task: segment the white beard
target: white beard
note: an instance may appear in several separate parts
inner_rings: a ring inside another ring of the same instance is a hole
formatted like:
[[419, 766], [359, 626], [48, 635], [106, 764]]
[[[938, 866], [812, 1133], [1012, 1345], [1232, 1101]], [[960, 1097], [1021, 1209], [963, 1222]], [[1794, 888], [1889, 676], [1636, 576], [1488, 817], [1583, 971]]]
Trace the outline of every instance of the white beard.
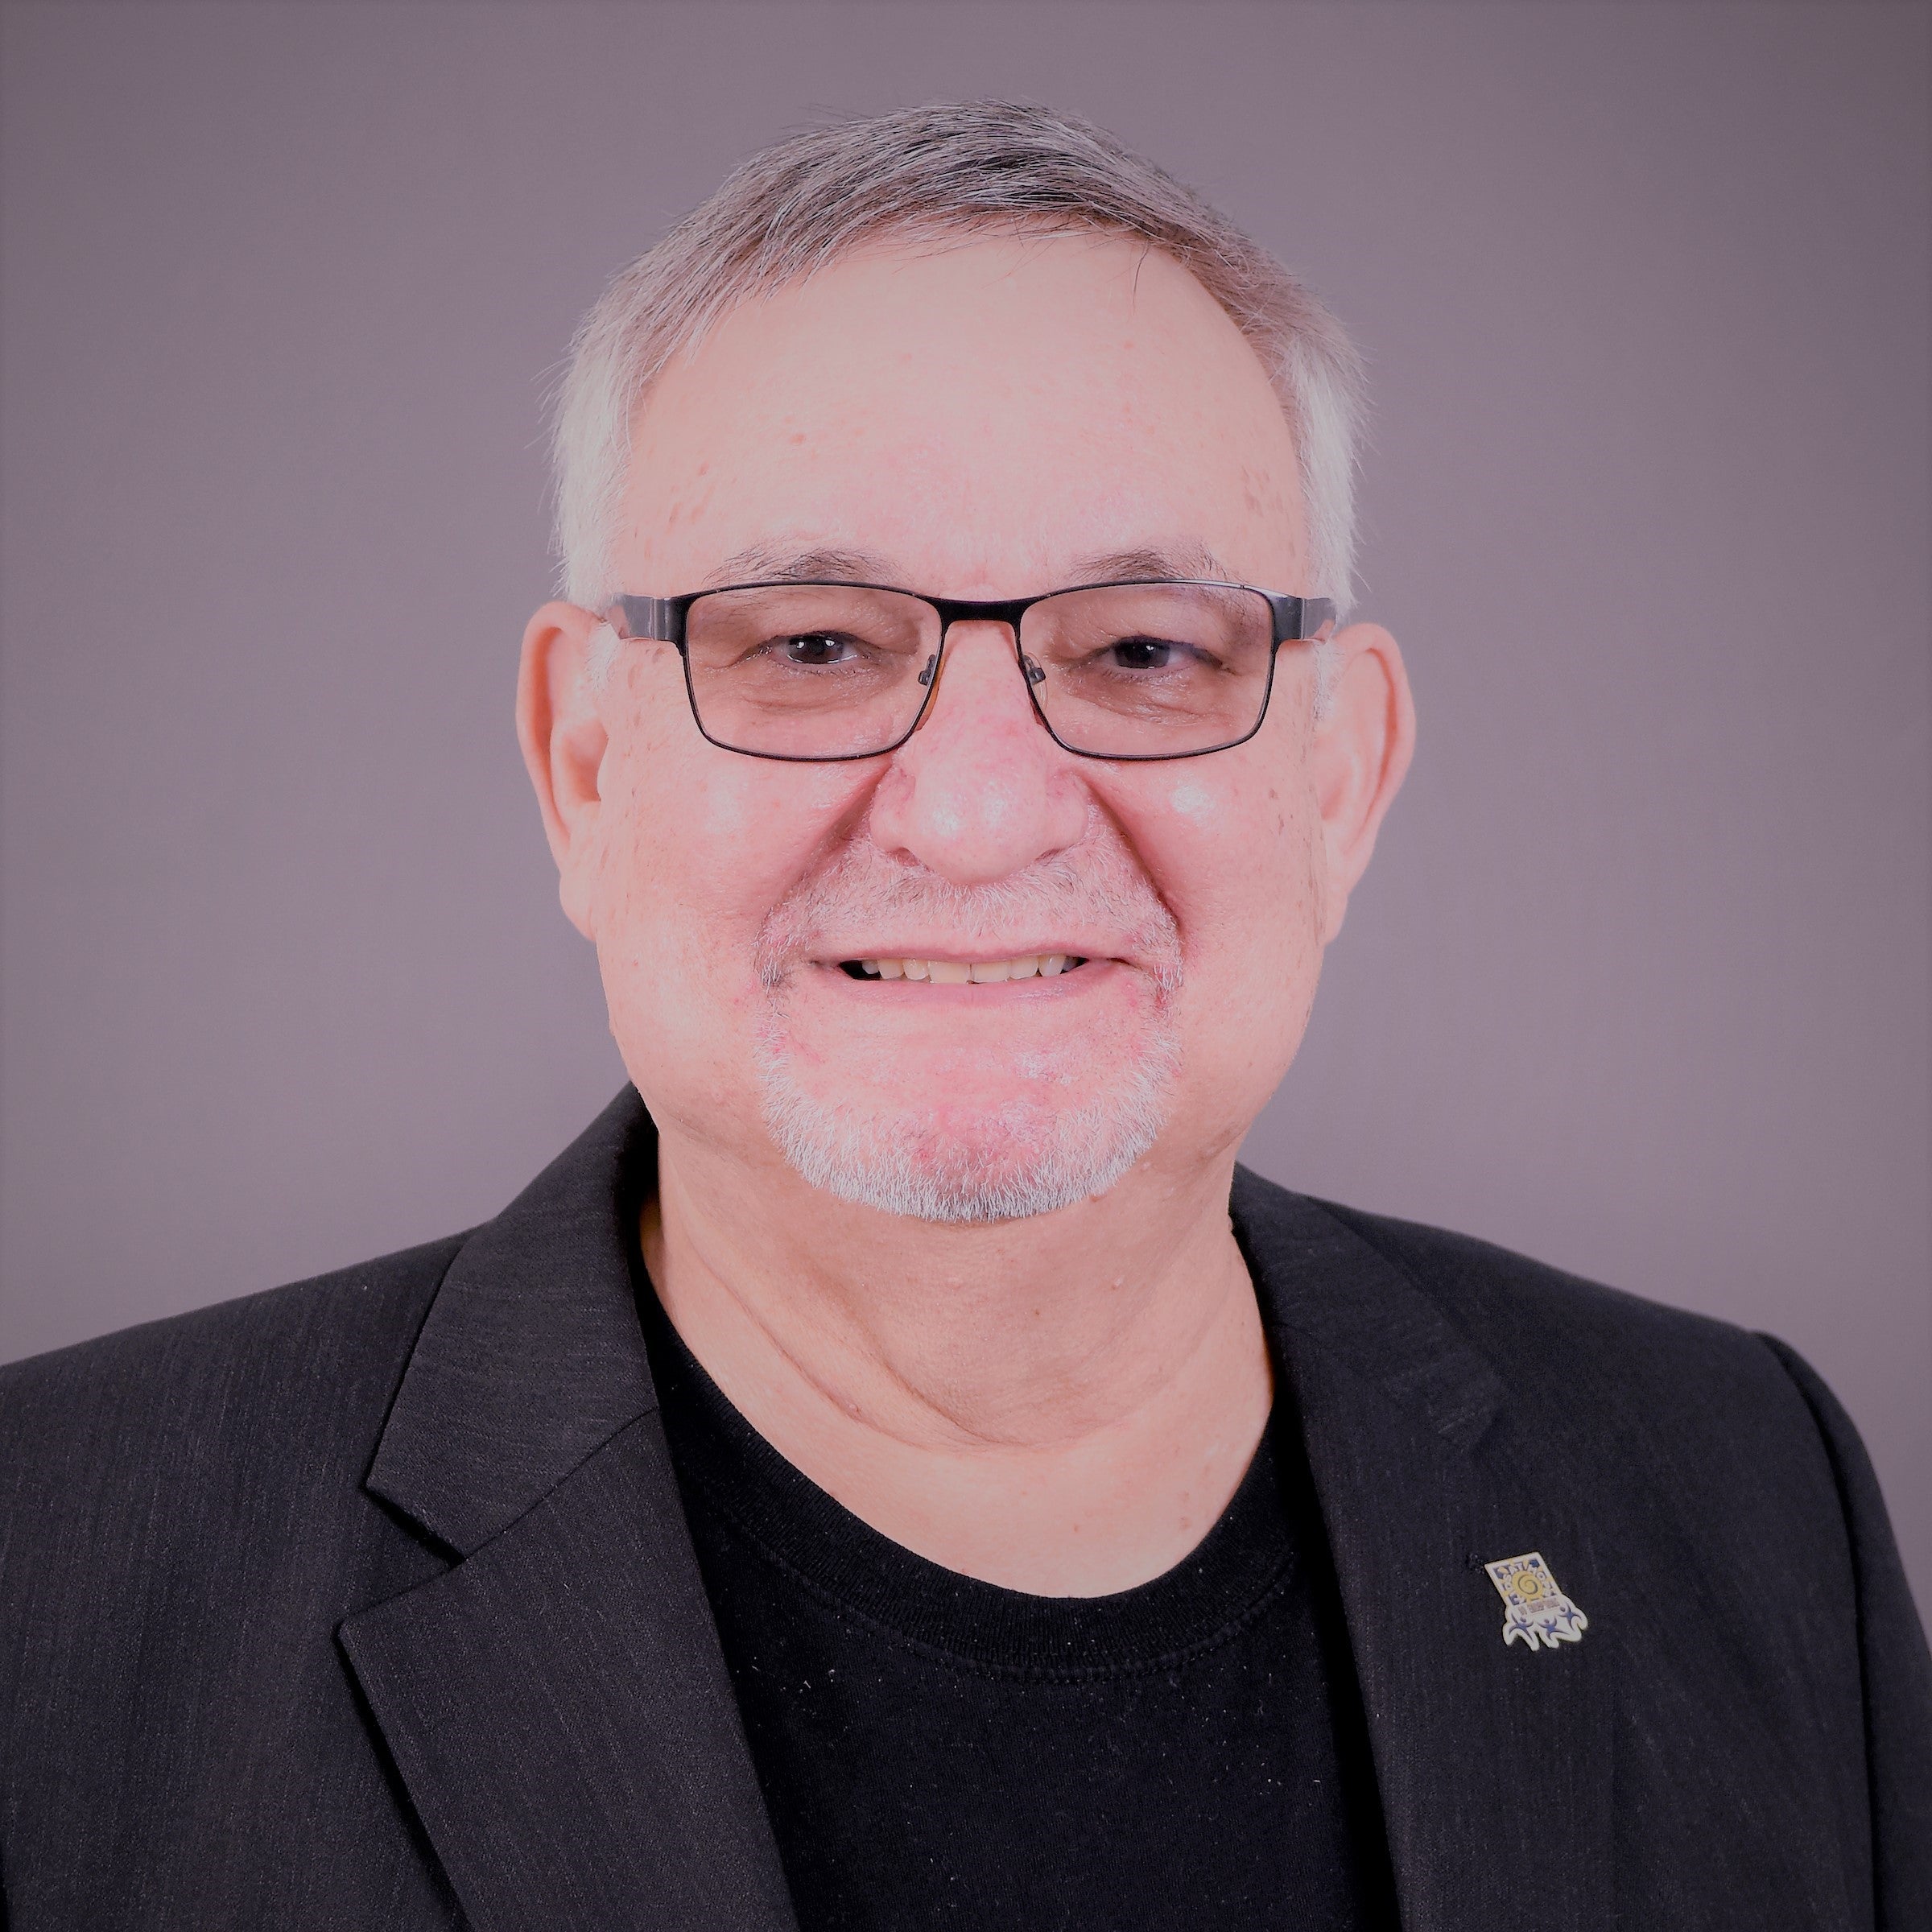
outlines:
[[[758, 1040], [758, 1063], [765, 1123], [787, 1162], [807, 1182], [851, 1203], [933, 1223], [980, 1223], [1049, 1213], [1108, 1190], [1150, 1149], [1165, 1126], [1181, 1055], [1176, 997], [1183, 978], [1179, 937], [1173, 917], [1117, 834], [1101, 832], [993, 886], [963, 889], [881, 854], [861, 833], [774, 910], [761, 936], [759, 976], [771, 1003]], [[786, 995], [800, 960], [811, 958], [815, 931], [854, 929], [854, 914], [886, 931], [895, 913], [925, 915], [965, 935], [1051, 927], [1070, 911], [1086, 914], [1100, 931], [1121, 933], [1148, 975], [1153, 1004], [1138, 1052], [1084, 1094], [1069, 1093], [1067, 1077], [1042, 1069], [1038, 1085], [1018, 1099], [977, 1116], [873, 1090], [848, 1099], [824, 1099], [808, 1086], [786, 1022]]]
[[1114, 1088], [1046, 1116], [1038, 1101], [1013, 1110], [1023, 1117], [989, 1118], [970, 1139], [945, 1131], [915, 1107], [892, 1110], [822, 1100], [803, 1090], [782, 1041], [762, 1042], [759, 1062], [765, 1122], [786, 1161], [805, 1181], [852, 1203], [930, 1222], [957, 1224], [999, 1221], [1051, 1212], [1107, 1191], [1152, 1147], [1166, 1123], [1170, 1088], [1179, 1063], [1178, 1030], [1165, 1011], [1150, 1048]]

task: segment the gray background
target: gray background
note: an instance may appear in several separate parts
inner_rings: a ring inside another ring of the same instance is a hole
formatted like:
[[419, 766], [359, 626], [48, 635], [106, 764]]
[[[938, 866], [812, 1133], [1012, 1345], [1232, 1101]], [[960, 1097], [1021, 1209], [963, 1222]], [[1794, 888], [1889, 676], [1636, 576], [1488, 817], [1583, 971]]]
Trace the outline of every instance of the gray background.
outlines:
[[540, 391], [600, 283], [753, 148], [819, 114], [985, 92], [1038, 97], [1096, 116], [1224, 203], [1330, 296], [1366, 345], [1379, 406], [1366, 482], [1365, 608], [1406, 641], [1421, 705], [1421, 754], [1331, 966], [1303, 1056], [1249, 1144], [1255, 1165], [1304, 1189], [1482, 1234], [1595, 1277], [1785, 1335], [1840, 1390], [1872, 1447], [1920, 1589], [1932, 1601], [1932, 1240], [1928, 1206], [1927, 10], [1913, 5], [11, 5], [5, 13], [3, 987], [3, 1355], [23, 1355], [432, 1236], [493, 1213], [617, 1086], [591, 956], [564, 923], [510, 727], [517, 636], [547, 585]]

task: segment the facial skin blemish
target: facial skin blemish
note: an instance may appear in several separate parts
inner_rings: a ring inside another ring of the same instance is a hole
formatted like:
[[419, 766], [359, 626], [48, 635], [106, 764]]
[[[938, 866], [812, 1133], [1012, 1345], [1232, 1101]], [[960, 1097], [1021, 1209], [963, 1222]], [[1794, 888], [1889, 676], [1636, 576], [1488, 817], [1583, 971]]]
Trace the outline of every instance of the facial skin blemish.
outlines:
[[1190, 778], [1181, 778], [1172, 786], [1168, 801], [1171, 810], [1197, 824], [1206, 824], [1217, 815], [1218, 802], [1214, 793], [1204, 783]]

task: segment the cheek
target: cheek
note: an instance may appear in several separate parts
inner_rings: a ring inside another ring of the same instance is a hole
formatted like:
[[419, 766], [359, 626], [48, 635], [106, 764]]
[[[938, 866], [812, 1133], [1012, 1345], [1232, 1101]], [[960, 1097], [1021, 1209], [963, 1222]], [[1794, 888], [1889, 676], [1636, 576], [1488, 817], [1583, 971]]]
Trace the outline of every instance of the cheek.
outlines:
[[1207, 762], [1178, 768], [1120, 806], [1118, 813], [1180, 924], [1189, 970], [1208, 992], [1214, 985], [1270, 977], [1317, 924], [1319, 910], [1311, 859], [1319, 851], [1319, 818], [1302, 763], [1274, 757], [1239, 761], [1229, 753], [1226, 769], [1211, 772]]
[[753, 789], [733, 767], [751, 763], [720, 753], [701, 740], [690, 718], [674, 654], [666, 650], [631, 668], [621, 687], [613, 683], [609, 708], [609, 741], [598, 778], [601, 801], [596, 857], [599, 943], [609, 970], [613, 956], [640, 969], [687, 970], [693, 960], [715, 951], [732, 909], [727, 886], [744, 881], [745, 872], [716, 863], [720, 852], [756, 853], [759, 803]]
[[1116, 801], [1116, 813], [1180, 926], [1187, 976], [1183, 1003], [1184, 1057], [1196, 1105], [1237, 1133], [1278, 1082], [1299, 1043], [1319, 972], [1322, 898], [1317, 875], [1320, 824], [1303, 762], [1276, 746], [1251, 761], [1230, 753], [1224, 770], [1181, 766]]
[[[756, 1043], [755, 978], [749, 965], [759, 918], [758, 855], [774, 852], [754, 791], [661, 733], [638, 733], [606, 754], [597, 862], [596, 919], [598, 959], [611, 1031], [630, 1076], [658, 1121], [698, 1133], [741, 1115], [753, 1086], [748, 1061]], [[700, 741], [699, 752], [727, 758]]]
[[595, 887], [598, 951], [613, 1028], [625, 1047], [661, 1062], [674, 1047], [698, 1048], [708, 1063], [729, 1058], [734, 1036], [748, 1050], [753, 1030], [746, 1022], [761, 998], [754, 966], [757, 939], [765, 917], [812, 865], [851, 801], [852, 767], [808, 770], [724, 753], [700, 738], [685, 712], [667, 715], [655, 691], [636, 708], [637, 724], [613, 733], [603, 770]]

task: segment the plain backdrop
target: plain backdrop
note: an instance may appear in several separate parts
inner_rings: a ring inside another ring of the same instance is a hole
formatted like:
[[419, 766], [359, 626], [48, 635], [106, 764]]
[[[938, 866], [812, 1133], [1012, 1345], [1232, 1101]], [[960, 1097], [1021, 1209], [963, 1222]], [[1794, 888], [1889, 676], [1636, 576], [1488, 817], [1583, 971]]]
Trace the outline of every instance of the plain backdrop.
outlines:
[[1928, 11], [1916, 4], [175, 4], [7, 5], [4, 11], [3, 497], [0, 1356], [24, 1355], [430, 1237], [494, 1213], [619, 1085], [591, 955], [566, 924], [510, 729], [518, 632], [548, 588], [542, 404], [575, 322], [605, 279], [755, 148], [825, 115], [985, 93], [1042, 100], [1096, 118], [1216, 200], [1314, 282], [1360, 335], [1374, 378], [1361, 608], [1406, 642], [1420, 705], [1420, 755], [1329, 968], [1302, 1055], [1248, 1144], [1255, 1166], [1302, 1190], [1480, 1234], [1585, 1274], [1788, 1338], [1841, 1393], [1871, 1445], [1923, 1601], [1932, 1601], [1932, 1073], [1929, 1073]]

